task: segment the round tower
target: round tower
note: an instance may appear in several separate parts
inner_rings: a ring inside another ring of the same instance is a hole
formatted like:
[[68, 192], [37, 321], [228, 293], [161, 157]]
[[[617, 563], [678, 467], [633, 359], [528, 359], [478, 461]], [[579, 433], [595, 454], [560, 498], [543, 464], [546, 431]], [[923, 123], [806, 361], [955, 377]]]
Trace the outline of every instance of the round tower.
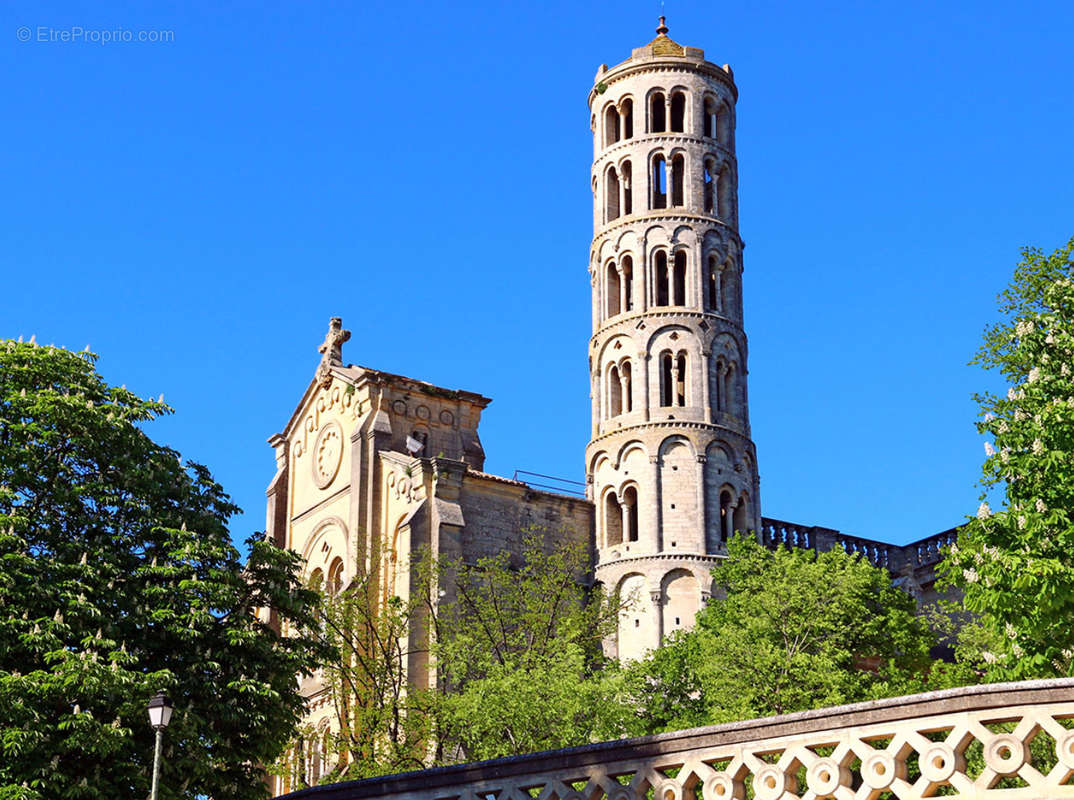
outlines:
[[589, 349], [592, 395], [592, 437], [586, 452], [588, 492], [596, 508], [596, 577], [609, 589], [618, 588], [634, 601], [620, 621], [617, 646], [619, 658], [637, 658], [674, 630], [688, 628], [712, 589], [711, 569], [733, 531], [760, 530], [759, 483], [747, 407], [747, 346], [742, 313], [742, 242], [737, 232], [737, 172], [734, 143], [736, 89], [730, 68], [706, 62], [703, 51], [673, 42], [661, 16], [656, 38], [616, 67], [600, 66], [589, 99], [594, 145], [592, 176], [595, 232], [590, 254], [594, 330]]

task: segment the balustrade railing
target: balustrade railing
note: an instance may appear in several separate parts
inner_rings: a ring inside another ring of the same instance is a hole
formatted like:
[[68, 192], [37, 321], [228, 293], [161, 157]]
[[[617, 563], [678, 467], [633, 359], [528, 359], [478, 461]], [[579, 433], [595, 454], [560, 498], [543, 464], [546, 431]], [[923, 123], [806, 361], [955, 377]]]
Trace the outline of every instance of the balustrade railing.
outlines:
[[1074, 798], [1074, 679], [975, 686], [619, 741], [313, 788], [287, 795], [293, 800], [357, 800], [364, 798], [427, 800], [773, 800], [908, 800], [945, 795], [982, 800], [1029, 800], [1033, 798]]

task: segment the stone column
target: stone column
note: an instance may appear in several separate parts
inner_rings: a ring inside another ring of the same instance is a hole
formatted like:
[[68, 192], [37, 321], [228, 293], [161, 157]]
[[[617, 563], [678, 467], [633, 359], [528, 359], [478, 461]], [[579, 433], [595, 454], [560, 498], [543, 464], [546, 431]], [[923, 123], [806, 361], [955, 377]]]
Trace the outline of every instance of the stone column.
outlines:
[[632, 405], [630, 401], [630, 379], [621, 367], [619, 375], [621, 392], [621, 413], [626, 413]]
[[643, 524], [639, 521], [640, 533], [645, 532], [651, 536], [650, 542], [655, 553], [662, 550], [662, 534], [660, 527], [661, 490], [659, 476], [659, 456], [650, 456], [650, 465], [648, 485], [653, 495], [650, 502], [642, 504], [639, 497], [639, 506], [645, 510], [645, 520]]
[[632, 539], [633, 532], [631, 526], [631, 519], [630, 510], [633, 504], [625, 502], [621, 502], [621, 513], [623, 537], [623, 543], [629, 543]]

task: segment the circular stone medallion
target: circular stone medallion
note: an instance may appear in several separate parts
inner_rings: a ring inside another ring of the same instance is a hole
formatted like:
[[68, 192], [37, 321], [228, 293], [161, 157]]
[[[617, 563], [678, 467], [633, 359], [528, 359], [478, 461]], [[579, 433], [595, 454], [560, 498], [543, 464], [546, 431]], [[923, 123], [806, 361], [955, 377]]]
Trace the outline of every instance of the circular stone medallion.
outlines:
[[313, 450], [313, 476], [318, 488], [324, 489], [330, 484], [337, 474], [341, 461], [343, 446], [342, 430], [334, 420], [324, 425], [318, 435]]

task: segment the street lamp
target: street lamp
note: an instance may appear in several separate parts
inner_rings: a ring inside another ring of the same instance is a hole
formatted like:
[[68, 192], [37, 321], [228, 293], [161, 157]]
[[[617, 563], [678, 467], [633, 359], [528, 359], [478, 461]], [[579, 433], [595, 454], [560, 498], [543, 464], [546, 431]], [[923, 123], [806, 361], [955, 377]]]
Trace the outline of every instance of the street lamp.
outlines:
[[151, 725], [156, 733], [150, 800], [157, 800], [157, 794], [159, 770], [163, 731], [169, 724], [173, 709], [170, 699], [161, 690], [150, 701], [148, 705], [148, 712]]

